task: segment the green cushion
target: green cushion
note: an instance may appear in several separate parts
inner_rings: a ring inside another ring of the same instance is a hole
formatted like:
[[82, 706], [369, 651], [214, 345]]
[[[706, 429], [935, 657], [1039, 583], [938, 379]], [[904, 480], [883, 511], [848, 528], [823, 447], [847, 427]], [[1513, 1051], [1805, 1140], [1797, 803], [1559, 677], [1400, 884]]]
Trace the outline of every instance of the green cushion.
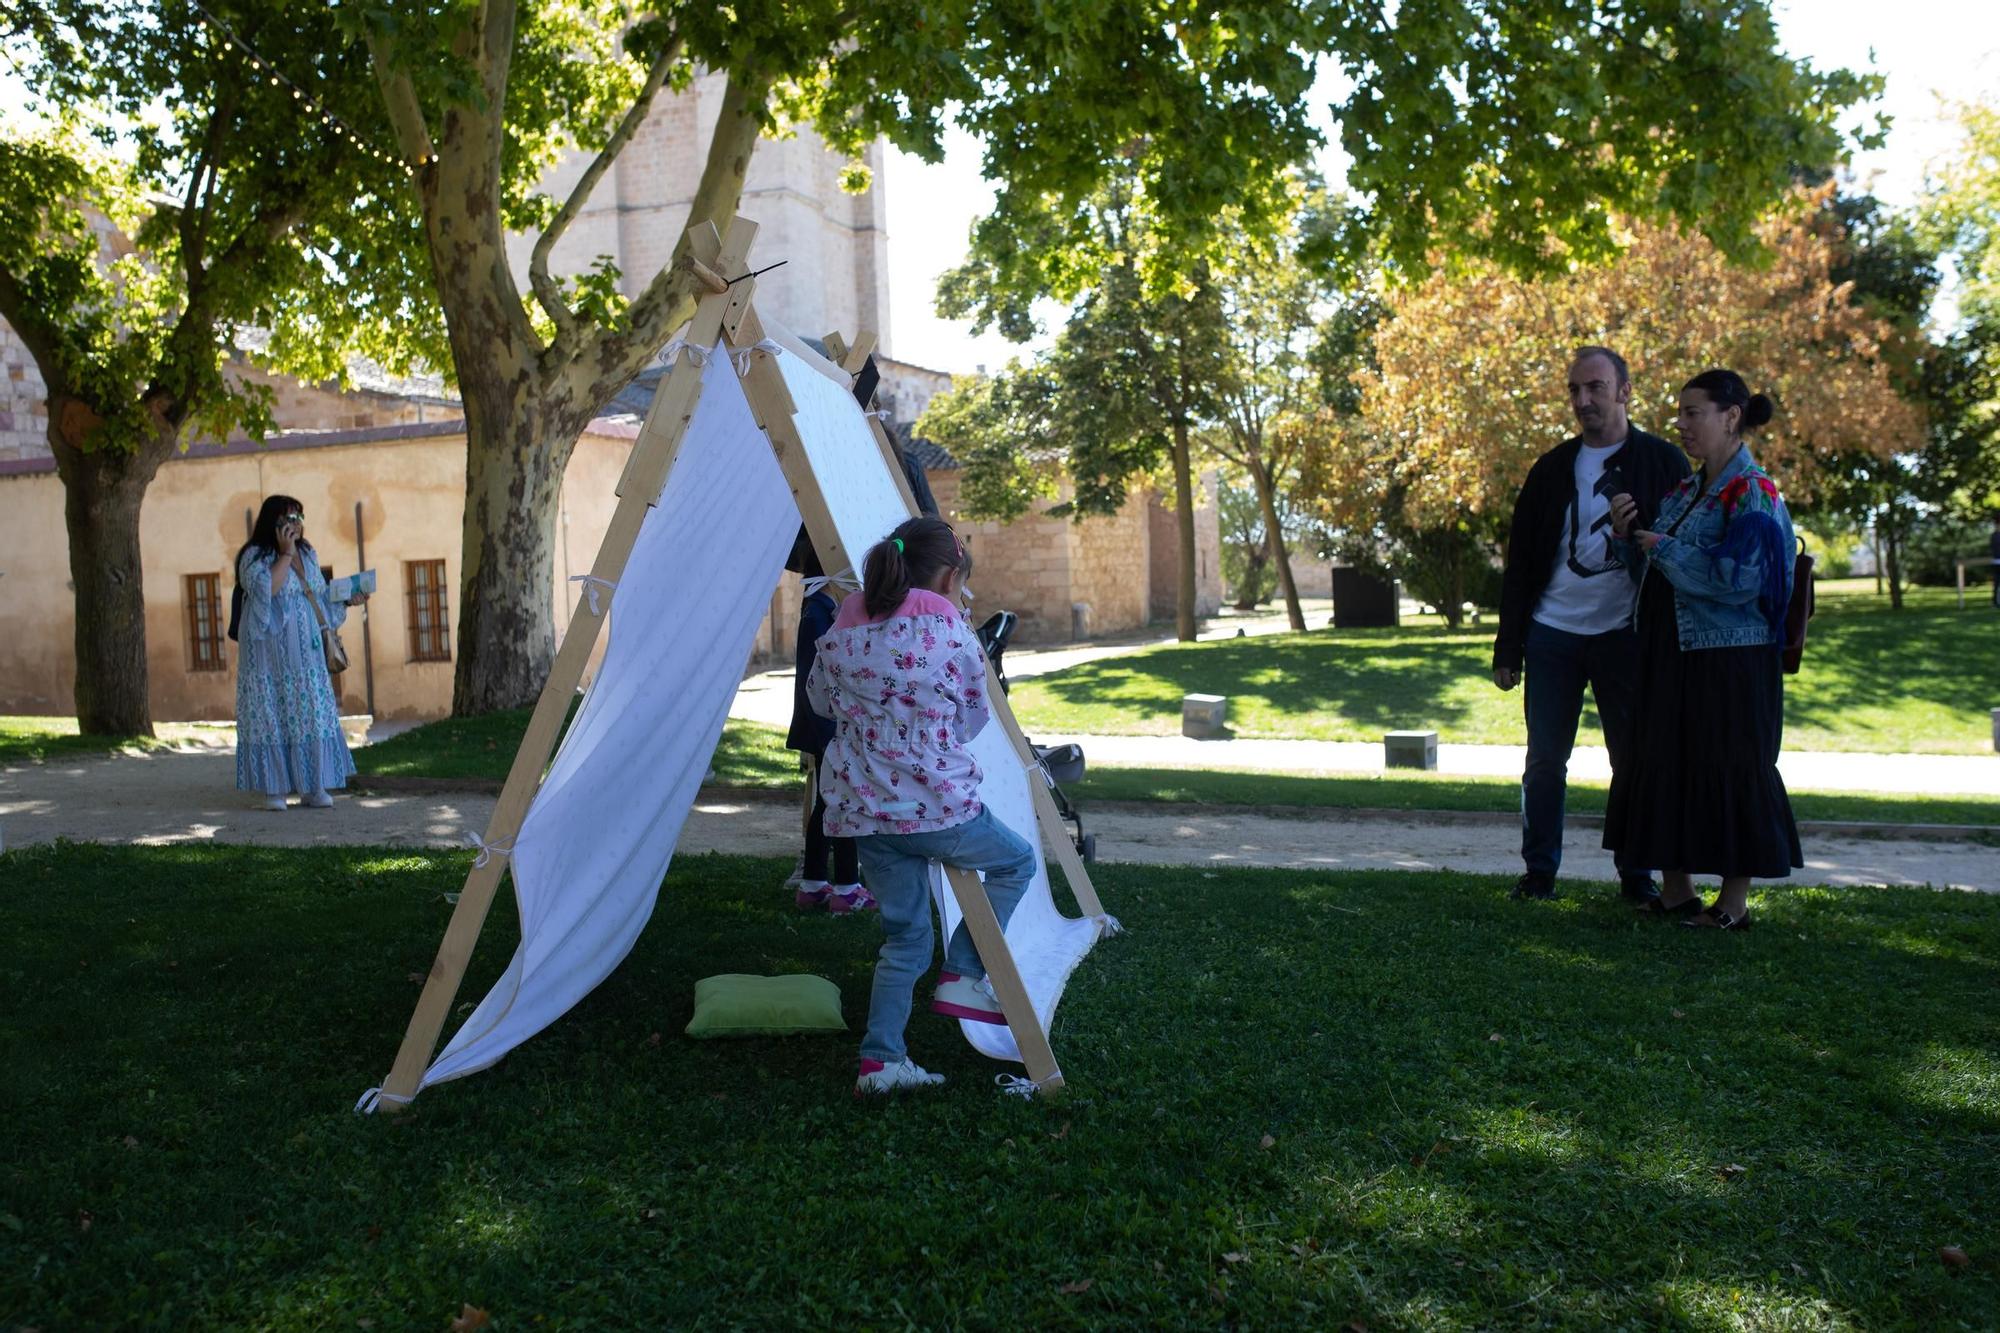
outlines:
[[685, 1032], [695, 1038], [761, 1035], [779, 1035], [824, 1031], [845, 1031], [838, 987], [821, 976], [798, 974], [770, 977], [741, 974], [725, 974], [701, 979], [695, 986], [695, 1013]]

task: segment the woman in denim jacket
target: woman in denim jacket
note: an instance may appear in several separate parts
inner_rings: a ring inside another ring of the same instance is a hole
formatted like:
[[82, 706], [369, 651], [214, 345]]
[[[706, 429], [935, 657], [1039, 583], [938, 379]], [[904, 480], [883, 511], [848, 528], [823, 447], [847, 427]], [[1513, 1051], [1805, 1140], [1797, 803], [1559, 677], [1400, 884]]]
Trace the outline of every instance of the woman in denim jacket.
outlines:
[[[1783, 697], [1780, 647], [1793, 570], [1792, 522], [1774, 481], [1756, 465], [1741, 435], [1770, 421], [1773, 404], [1730, 370], [1709, 370], [1689, 381], [1681, 393], [1675, 430], [1698, 470], [1664, 499], [1650, 530], [1631, 530], [1637, 506], [1629, 495], [1613, 497], [1614, 547], [1640, 578], [1636, 623], [1642, 648], [1633, 761], [1613, 776], [1603, 843], [1633, 864], [1657, 865], [1663, 872], [1662, 894], [1646, 911], [1683, 918], [1684, 926], [1746, 929], [1749, 879], [1783, 877], [1803, 864], [1796, 826], [1776, 763], [1781, 746]], [[1717, 874], [1722, 880], [1719, 898], [1705, 908], [1690, 881], [1693, 874]]]

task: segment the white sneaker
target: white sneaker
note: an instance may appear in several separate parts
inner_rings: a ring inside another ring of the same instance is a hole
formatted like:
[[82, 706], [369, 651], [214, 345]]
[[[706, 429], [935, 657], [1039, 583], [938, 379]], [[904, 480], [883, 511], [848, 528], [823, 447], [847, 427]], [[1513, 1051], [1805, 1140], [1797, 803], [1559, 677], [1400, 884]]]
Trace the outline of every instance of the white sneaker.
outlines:
[[331, 796], [323, 790], [316, 790], [305, 797], [304, 804], [310, 808], [321, 809], [331, 808], [333, 804]]
[[939, 1086], [946, 1081], [943, 1075], [928, 1072], [907, 1058], [893, 1065], [863, 1057], [860, 1061], [860, 1072], [854, 1087], [855, 1096], [882, 1094], [903, 1090]]
[[990, 982], [985, 978], [970, 980], [956, 974], [941, 972], [931, 1008], [935, 1012], [959, 1019], [1003, 1025], [1006, 1020]]
[[283, 812], [289, 808], [286, 798], [281, 795], [267, 797], [263, 808], [270, 811]]
[[781, 890], [797, 890], [805, 879], [804, 872], [804, 855], [800, 852], [790, 873], [784, 882]]

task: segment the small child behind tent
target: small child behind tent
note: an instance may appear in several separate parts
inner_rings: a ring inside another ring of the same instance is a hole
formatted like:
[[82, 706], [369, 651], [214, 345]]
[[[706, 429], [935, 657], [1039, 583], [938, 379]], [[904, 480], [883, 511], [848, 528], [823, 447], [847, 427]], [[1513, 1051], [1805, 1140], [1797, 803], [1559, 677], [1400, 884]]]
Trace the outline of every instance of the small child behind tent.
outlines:
[[[835, 722], [816, 713], [807, 698], [807, 680], [815, 665], [818, 641], [834, 627], [837, 607], [832, 596], [821, 586], [808, 582], [809, 591], [803, 599], [797, 632], [794, 708], [786, 746], [809, 757], [814, 802], [805, 830], [805, 844], [795, 902], [802, 911], [823, 908], [838, 915], [875, 908], [877, 902], [860, 883], [854, 838], [828, 836], [824, 830], [826, 806], [820, 775], [826, 750], [836, 731]], [[811, 580], [822, 579], [820, 565], [802, 528], [793, 555], [794, 566]], [[829, 858], [834, 878], [828, 880]]]

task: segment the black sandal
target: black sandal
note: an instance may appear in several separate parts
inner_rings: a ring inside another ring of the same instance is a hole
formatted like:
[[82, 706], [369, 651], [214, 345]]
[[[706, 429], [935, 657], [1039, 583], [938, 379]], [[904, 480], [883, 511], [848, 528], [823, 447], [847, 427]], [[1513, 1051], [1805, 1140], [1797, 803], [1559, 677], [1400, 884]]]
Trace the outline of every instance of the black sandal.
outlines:
[[1708, 928], [1732, 931], [1744, 931], [1751, 928], [1752, 923], [1749, 917], [1737, 918], [1719, 906], [1710, 907], [1681, 922], [1684, 927], [1701, 929]]
[[1635, 910], [1639, 916], [1658, 919], [1688, 918], [1706, 911], [1700, 894], [1691, 894], [1687, 899], [1672, 905], [1667, 905], [1658, 897], [1640, 905]]

